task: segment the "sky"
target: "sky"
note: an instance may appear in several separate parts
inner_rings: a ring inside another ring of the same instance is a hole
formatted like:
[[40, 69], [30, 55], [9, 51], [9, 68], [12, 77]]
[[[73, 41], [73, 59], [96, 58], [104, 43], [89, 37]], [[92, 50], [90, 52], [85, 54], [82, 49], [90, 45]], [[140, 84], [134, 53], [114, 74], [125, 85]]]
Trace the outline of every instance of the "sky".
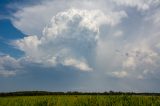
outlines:
[[31, 0], [1, 0], [0, 3], [0, 92], [23, 91], [34, 90], [55, 91], [73, 91], [96, 92], [112, 91], [137, 92], [160, 92], [160, 22], [160, 0], [80, 0]]

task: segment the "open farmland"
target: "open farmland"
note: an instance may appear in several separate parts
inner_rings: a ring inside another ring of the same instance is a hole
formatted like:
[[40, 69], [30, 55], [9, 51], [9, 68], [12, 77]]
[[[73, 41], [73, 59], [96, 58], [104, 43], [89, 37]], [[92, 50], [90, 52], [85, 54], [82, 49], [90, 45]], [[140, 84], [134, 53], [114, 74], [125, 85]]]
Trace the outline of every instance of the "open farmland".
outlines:
[[54, 95], [50, 96], [16, 96], [0, 97], [0, 106], [160, 106], [160, 96], [149, 96], [131, 95]]

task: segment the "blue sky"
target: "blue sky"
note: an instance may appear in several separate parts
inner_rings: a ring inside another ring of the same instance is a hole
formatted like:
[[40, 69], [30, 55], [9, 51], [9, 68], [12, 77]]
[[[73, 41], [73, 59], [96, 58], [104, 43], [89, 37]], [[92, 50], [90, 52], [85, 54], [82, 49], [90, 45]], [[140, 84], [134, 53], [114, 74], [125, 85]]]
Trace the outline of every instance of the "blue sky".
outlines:
[[4, 0], [0, 2], [0, 86], [0, 92], [31, 90], [63, 91], [108, 91], [112, 90], [117, 91], [152, 92], [160, 92], [159, 78], [160, 72], [160, 30], [159, 32], [160, 24], [160, 0], [84, 0], [80, 1], [72, 0], [46, 0], [44, 1], [38, 0], [34, 2], [31, 0]]

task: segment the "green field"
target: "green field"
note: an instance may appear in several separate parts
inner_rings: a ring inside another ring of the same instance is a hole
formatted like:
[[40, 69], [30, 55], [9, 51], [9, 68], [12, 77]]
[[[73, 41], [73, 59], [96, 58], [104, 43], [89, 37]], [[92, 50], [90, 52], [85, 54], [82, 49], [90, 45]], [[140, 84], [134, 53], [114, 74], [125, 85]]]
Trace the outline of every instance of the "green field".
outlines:
[[4, 97], [0, 97], [0, 106], [160, 106], [160, 96], [140, 96], [122, 95], [106, 95], [108, 96], [100, 95], [63, 95], [54, 95], [52, 96], [14, 96]]

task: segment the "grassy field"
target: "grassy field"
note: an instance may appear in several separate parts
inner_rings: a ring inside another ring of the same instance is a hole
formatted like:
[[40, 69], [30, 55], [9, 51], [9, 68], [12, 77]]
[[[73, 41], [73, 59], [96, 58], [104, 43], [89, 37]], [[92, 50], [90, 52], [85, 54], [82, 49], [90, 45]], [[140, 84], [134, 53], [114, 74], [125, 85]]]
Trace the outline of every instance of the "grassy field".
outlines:
[[119, 95], [112, 95], [114, 96], [108, 95], [109, 96], [97, 95], [98, 96], [94, 95], [90, 96], [91, 95], [57, 95], [53, 96], [16, 96], [4, 97], [0, 97], [0, 106], [160, 106], [160, 96], [143, 96]]

